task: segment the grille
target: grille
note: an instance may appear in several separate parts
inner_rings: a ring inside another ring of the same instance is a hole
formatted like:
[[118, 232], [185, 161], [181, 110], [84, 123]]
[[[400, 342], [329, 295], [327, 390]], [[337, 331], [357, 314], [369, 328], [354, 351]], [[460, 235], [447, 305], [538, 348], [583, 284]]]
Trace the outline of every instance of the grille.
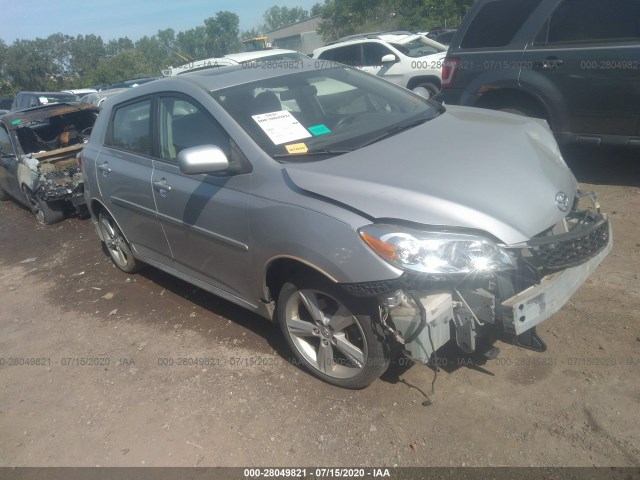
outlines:
[[537, 237], [528, 243], [528, 250], [538, 265], [550, 270], [558, 270], [579, 265], [587, 261], [605, 248], [609, 241], [609, 223], [607, 219], [599, 215], [596, 217], [584, 218], [580, 220], [570, 232], [552, 236]]

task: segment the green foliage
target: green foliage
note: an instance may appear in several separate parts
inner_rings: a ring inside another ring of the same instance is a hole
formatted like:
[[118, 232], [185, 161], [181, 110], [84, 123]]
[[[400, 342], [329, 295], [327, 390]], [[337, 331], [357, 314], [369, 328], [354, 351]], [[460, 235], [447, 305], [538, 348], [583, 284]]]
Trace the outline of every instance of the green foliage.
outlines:
[[139, 49], [134, 49], [121, 52], [114, 56], [102, 59], [95, 70], [87, 77], [87, 84], [109, 84], [118, 82], [127, 79], [149, 75], [153, 71], [153, 67], [149, 64], [148, 60]]
[[310, 11], [310, 16], [314, 16], [321, 15], [323, 12], [324, 8], [323, 4], [319, 3], [317, 3], [313, 5]]
[[378, 31], [402, 30], [415, 31], [423, 31], [446, 25], [451, 26], [457, 26], [468, 9], [472, 4], [474, 0], [391, 0], [387, 1], [377, 0], [326, 0], [322, 9], [323, 20], [320, 25], [319, 30], [325, 40], [329, 41], [351, 34]]
[[282, 7], [274, 6], [265, 11], [263, 16], [265, 23], [265, 27], [267, 31], [272, 31], [308, 18], [310, 14], [305, 9], [298, 7], [289, 8], [285, 6]]
[[239, 19], [237, 15], [231, 12], [225, 11], [219, 11], [215, 17], [210, 17], [204, 20], [207, 39], [207, 47], [208, 57], [216, 57], [225, 55], [225, 54], [242, 50], [242, 45], [239, 39]]
[[205, 27], [200, 26], [183, 32], [179, 32], [176, 37], [176, 47], [172, 60], [168, 65], [176, 66], [185, 63], [189, 60], [193, 60], [202, 59], [207, 57], [207, 37]]
[[[60, 33], [33, 40], [17, 40], [9, 45], [0, 39], [0, 96], [12, 96], [20, 90], [58, 90], [113, 83], [141, 76], [156, 76], [164, 67], [182, 65], [188, 61], [221, 55], [244, 50], [239, 38], [239, 17], [230, 11], [219, 11], [212, 17], [206, 18], [201, 26], [177, 33], [171, 28], [160, 30], [154, 35], [143, 37], [135, 42], [125, 36], [105, 43], [101, 37], [94, 34], [71, 36]], [[265, 23], [242, 33], [242, 39], [260, 36], [268, 31], [321, 14], [323, 19], [319, 30], [327, 41], [350, 34], [374, 31], [404, 29], [414, 31], [426, 30], [441, 26], [456, 26], [474, 0], [324, 0], [324, 4], [316, 3], [309, 12], [297, 6], [293, 8], [274, 6], [264, 12]]]

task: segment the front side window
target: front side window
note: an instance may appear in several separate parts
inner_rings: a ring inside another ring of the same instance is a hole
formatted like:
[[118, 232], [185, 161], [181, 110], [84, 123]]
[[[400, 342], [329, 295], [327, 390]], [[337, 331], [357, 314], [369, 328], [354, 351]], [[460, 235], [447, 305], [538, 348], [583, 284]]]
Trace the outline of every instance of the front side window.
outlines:
[[173, 163], [177, 162], [178, 154], [186, 148], [205, 145], [214, 145], [220, 147], [226, 155], [230, 157], [230, 145], [229, 138], [221, 127], [200, 105], [180, 97], [161, 97], [159, 105], [160, 121], [159, 125], [160, 145], [160, 158]]
[[132, 152], [147, 155], [151, 155], [151, 98], [138, 102], [125, 105], [117, 108], [112, 115], [111, 124], [111, 133], [108, 139], [107, 144], [111, 146], [118, 147]]
[[364, 65], [369, 66], [381, 66], [382, 64], [381, 60], [384, 56], [389, 54], [393, 54], [393, 52], [383, 45], [378, 43], [368, 42], [363, 44]]
[[536, 7], [540, 4], [541, 0], [498, 0], [486, 4], [481, 8], [470, 24], [460, 45], [461, 48], [474, 48], [503, 47], [509, 44]]
[[564, 0], [546, 23], [536, 38], [536, 43], [543, 44], [553, 44], [591, 42], [640, 41], [640, 2], [636, 0]]
[[403, 44], [392, 44], [393, 46], [405, 55], [413, 58], [417, 58], [438, 53], [442, 51], [446, 51], [446, 49], [438, 49], [426, 43], [420, 38], [411, 41]]

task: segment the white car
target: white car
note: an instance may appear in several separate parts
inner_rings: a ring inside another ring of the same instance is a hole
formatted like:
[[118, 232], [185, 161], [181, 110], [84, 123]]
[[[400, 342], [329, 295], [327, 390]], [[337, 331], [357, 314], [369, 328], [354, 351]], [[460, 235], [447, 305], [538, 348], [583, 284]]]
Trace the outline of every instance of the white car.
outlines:
[[384, 34], [365, 34], [346, 37], [338, 41], [317, 49], [313, 53], [313, 59], [333, 61], [356, 67], [369, 73], [382, 77], [391, 82], [414, 91], [424, 97], [429, 98], [439, 92], [441, 85], [441, 74], [442, 64], [446, 54], [447, 47], [420, 34], [398, 33], [388, 33]]
[[309, 59], [310, 58], [294, 50], [278, 49], [266, 49], [261, 50], [231, 54], [226, 55], [222, 57], [214, 57], [201, 60], [193, 61], [178, 67], [170, 67], [161, 71], [163, 77], [179, 75], [185, 73], [204, 69], [238, 65], [256, 61], [300, 61]]

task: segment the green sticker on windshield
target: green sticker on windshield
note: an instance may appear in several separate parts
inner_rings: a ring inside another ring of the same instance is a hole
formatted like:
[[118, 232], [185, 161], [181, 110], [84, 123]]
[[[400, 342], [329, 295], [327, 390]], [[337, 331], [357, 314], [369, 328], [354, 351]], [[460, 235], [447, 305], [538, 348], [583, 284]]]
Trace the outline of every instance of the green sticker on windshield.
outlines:
[[308, 126], [308, 130], [315, 136], [326, 134], [331, 132], [331, 130], [323, 124], [313, 126], [309, 127]]
[[20, 119], [16, 119], [12, 121], [12, 125], [16, 125], [21, 123], [22, 120]]

